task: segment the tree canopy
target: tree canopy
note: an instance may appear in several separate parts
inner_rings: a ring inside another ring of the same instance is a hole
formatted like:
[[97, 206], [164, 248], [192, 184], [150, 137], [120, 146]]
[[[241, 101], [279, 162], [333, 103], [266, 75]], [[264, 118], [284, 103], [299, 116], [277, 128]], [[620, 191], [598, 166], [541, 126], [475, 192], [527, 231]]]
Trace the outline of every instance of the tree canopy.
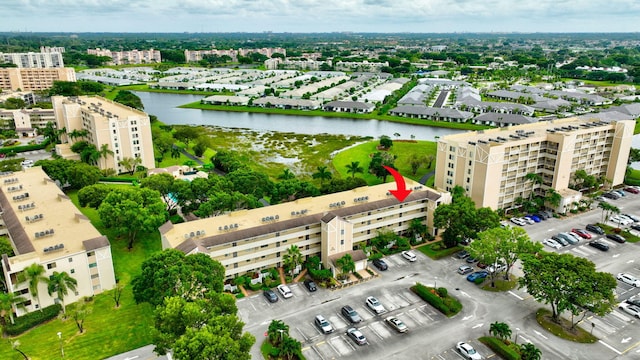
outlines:
[[225, 274], [225, 270], [223, 266], [209, 256], [201, 253], [190, 255], [186, 255], [181, 251], [173, 249], [167, 249], [154, 255], [143, 262], [141, 273], [132, 280], [134, 298], [137, 303], [148, 302], [154, 306], [161, 305], [165, 297], [180, 296], [186, 298], [194, 298], [201, 297], [208, 291], [221, 292], [223, 288], [223, 282]]

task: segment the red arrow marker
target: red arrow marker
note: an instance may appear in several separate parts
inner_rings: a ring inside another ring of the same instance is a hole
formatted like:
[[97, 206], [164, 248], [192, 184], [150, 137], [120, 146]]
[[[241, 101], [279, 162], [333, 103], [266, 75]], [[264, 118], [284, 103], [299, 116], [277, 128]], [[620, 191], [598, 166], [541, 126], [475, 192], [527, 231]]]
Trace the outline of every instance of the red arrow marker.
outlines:
[[397, 190], [390, 190], [390, 193], [393, 195], [401, 202], [410, 194], [412, 190], [406, 188], [406, 184], [403, 176], [394, 169], [390, 167], [382, 165], [393, 177], [395, 181], [397, 186]]

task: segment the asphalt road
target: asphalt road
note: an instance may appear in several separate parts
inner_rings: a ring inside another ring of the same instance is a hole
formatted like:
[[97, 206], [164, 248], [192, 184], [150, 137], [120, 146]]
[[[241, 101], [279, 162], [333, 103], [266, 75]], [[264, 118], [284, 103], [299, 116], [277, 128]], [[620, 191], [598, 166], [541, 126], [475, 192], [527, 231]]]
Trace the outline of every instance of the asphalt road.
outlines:
[[[277, 303], [268, 303], [261, 293], [237, 301], [239, 314], [245, 323], [245, 330], [256, 336], [257, 341], [252, 350], [253, 359], [262, 359], [259, 350], [271, 319], [282, 320], [290, 326], [290, 335], [302, 342], [304, 355], [309, 359], [461, 359], [454, 349], [457, 341], [468, 341], [485, 357], [496, 357], [475, 339], [488, 333], [491, 322], [500, 321], [509, 324], [518, 343], [531, 342], [543, 351], [543, 359], [575, 359], [579, 360], [640, 359], [640, 322], [617, 309], [605, 317], [589, 316], [581, 325], [600, 338], [600, 343], [584, 345], [572, 343], [555, 337], [538, 325], [534, 316], [536, 309], [547, 306], [534, 301], [523, 288], [501, 293], [490, 293], [482, 290], [456, 273], [456, 268], [464, 262], [453, 257], [434, 261], [417, 252], [419, 261], [410, 263], [398, 255], [388, 256], [389, 271], [380, 272], [380, 277], [345, 289], [333, 291], [322, 289], [310, 294], [302, 284], [292, 284], [293, 297], [289, 299], [280, 298]], [[584, 240], [579, 244], [552, 251], [568, 252], [591, 259], [600, 271], [607, 271], [613, 273], [628, 272], [640, 277], [640, 244], [620, 244], [604, 239], [612, 248], [606, 253], [588, 246]], [[408, 290], [415, 282], [446, 287], [464, 303], [462, 312], [448, 319]], [[539, 241], [558, 232], [600, 221], [603, 215], [600, 209], [583, 214], [559, 219], [551, 219], [538, 224], [525, 226], [532, 239]], [[349, 304], [363, 317], [363, 322], [356, 325], [368, 339], [369, 345], [358, 346], [344, 334], [349, 325], [340, 313], [340, 307]], [[613, 203], [624, 211], [640, 215], [640, 195], [631, 195]], [[325, 336], [313, 326], [313, 318], [320, 313], [331, 322], [337, 331]], [[395, 315], [410, 327], [407, 334], [398, 334], [384, 323], [384, 316]], [[364, 304], [366, 296], [376, 296], [389, 311], [377, 317]], [[620, 283], [616, 290], [619, 299], [623, 300], [639, 293], [639, 289]], [[521, 272], [517, 263], [513, 271], [517, 276]]]

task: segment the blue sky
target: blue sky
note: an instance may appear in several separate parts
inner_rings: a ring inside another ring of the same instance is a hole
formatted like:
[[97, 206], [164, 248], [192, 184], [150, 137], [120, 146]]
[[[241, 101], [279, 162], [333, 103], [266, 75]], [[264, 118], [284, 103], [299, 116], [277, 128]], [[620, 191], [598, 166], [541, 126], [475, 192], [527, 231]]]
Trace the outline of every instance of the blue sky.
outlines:
[[380, 0], [125, 0], [3, 0], [0, 4], [0, 31], [67, 32], [325, 32], [343, 31], [366, 32], [617, 32], [640, 32], [640, 1], [636, 0]]

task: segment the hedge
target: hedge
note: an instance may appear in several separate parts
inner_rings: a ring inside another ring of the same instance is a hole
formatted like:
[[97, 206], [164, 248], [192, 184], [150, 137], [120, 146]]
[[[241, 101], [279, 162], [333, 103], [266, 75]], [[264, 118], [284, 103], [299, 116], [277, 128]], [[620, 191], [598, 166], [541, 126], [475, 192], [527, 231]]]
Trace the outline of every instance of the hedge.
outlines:
[[411, 290], [438, 310], [444, 314], [449, 317], [454, 315], [458, 313], [462, 308], [462, 304], [458, 300], [453, 297], [449, 296], [440, 297], [437, 293], [443, 293], [447, 292], [445, 288], [441, 288], [437, 290], [435, 295], [432, 291], [435, 289], [423, 285], [417, 282], [416, 285], [412, 287], [411, 286]]
[[503, 342], [502, 340], [495, 337], [482, 337], [478, 339], [496, 353], [506, 360], [520, 360], [521, 358], [520, 354]]
[[99, 181], [104, 182], [125, 182], [132, 183], [136, 181], [138, 181], [138, 179], [134, 178], [114, 177], [101, 177], [99, 180]]
[[17, 153], [29, 151], [45, 149], [48, 144], [49, 144], [49, 140], [45, 139], [41, 144], [25, 145], [18, 146], [4, 147], [0, 148], [0, 153], [5, 154], [7, 154], [13, 152]]
[[15, 324], [7, 324], [5, 330], [8, 335], [12, 336], [16, 336], [38, 325], [57, 317], [63, 307], [59, 304], [55, 304], [44, 308], [40, 311], [34, 311], [25, 315], [15, 319]]

